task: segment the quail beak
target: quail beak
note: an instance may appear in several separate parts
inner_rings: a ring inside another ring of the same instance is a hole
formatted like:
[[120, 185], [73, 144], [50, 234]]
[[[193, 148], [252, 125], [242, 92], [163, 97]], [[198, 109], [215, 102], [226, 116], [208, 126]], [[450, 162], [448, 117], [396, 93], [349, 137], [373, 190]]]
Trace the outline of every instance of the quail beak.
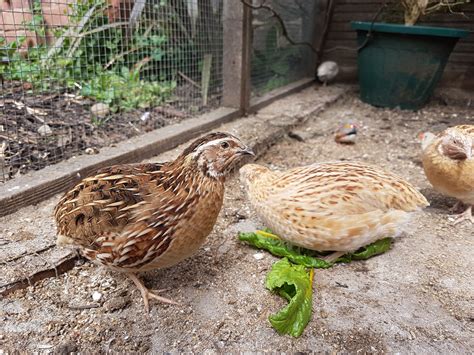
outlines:
[[246, 147], [247, 148], [242, 149], [239, 151], [238, 152], [239, 154], [244, 155], [255, 156], [255, 153], [250, 148]]

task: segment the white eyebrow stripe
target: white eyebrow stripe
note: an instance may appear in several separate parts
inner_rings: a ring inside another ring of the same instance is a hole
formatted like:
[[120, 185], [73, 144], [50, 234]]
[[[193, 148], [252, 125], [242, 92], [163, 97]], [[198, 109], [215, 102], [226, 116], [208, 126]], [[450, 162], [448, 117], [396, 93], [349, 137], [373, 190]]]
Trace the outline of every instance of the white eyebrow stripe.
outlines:
[[232, 140], [238, 143], [236, 139], [232, 137], [229, 136], [229, 137], [222, 138], [213, 140], [206, 143], [198, 147], [196, 151], [193, 154], [193, 156], [197, 156], [206, 148], [210, 146], [220, 144], [220, 143], [225, 141]]

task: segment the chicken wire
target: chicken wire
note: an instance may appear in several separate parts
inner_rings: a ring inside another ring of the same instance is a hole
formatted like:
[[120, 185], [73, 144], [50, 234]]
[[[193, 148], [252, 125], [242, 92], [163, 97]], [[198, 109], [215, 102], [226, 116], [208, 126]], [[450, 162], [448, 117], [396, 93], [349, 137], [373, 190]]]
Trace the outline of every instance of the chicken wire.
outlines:
[[222, 32], [222, 0], [0, 0], [0, 183], [31, 170], [36, 170], [80, 153], [94, 154], [101, 147], [213, 109], [220, 105], [222, 89], [222, 59], [223, 55]]
[[[253, 19], [252, 24], [253, 36], [251, 66], [252, 97], [260, 96], [272, 90], [308, 76], [311, 69], [312, 52], [308, 46], [290, 44], [278, 20], [272, 12], [263, 7], [252, 10]], [[259, 7], [263, 4], [272, 8], [283, 22], [290, 40], [296, 43], [306, 42], [311, 44], [314, 22], [314, 14], [316, 1], [294, 0], [290, 1], [284, 0], [253, 0], [253, 7]]]

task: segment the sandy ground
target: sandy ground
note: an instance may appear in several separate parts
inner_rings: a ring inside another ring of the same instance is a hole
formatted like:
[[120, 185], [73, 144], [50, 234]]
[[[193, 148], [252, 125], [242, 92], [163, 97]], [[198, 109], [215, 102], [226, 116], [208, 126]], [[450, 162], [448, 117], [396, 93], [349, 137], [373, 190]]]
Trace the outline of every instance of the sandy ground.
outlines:
[[[153, 303], [150, 314], [145, 314], [140, 294], [127, 279], [85, 262], [65, 274], [39, 282], [36, 286], [12, 293], [0, 301], [0, 352], [10, 349], [62, 353], [74, 351], [166, 352], [223, 352], [240, 350], [261, 351], [381, 353], [471, 353], [474, 346], [473, 226], [465, 224], [452, 227], [448, 210], [454, 201], [434, 192], [424, 176], [420, 162], [417, 134], [425, 129], [438, 130], [450, 125], [474, 121], [472, 109], [433, 103], [418, 113], [378, 109], [362, 103], [352, 94], [294, 130], [304, 141], [287, 137], [271, 148], [258, 162], [279, 168], [285, 168], [318, 161], [343, 160], [360, 160], [380, 165], [406, 178], [422, 190], [432, 205], [415, 219], [416, 231], [399, 239], [386, 254], [364, 261], [338, 265], [328, 270], [317, 270], [315, 274], [313, 318], [299, 339], [279, 335], [269, 326], [268, 316], [283, 306], [284, 301], [264, 289], [264, 278], [276, 258], [266, 254], [260, 261], [254, 258], [255, 250], [238, 242], [236, 235], [239, 230], [252, 230], [261, 225], [247, 205], [236, 177], [229, 179], [224, 206], [217, 224], [206, 245], [192, 258], [170, 269], [150, 272], [142, 275], [150, 288], [169, 288], [165, 295], [181, 303], [180, 307]], [[0, 219], [4, 234], [11, 238], [55, 238], [51, 211], [58, 197]], [[342, 146], [333, 142], [332, 131], [340, 122], [352, 120], [361, 125], [356, 145]], [[101, 293], [97, 303], [92, 298], [93, 293]]]

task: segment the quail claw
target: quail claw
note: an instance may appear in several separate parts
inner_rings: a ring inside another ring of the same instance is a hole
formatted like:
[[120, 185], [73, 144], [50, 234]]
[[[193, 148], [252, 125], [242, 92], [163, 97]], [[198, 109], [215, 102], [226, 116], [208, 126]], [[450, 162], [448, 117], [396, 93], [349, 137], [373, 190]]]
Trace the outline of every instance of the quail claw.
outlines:
[[456, 216], [455, 217], [455, 221], [454, 219], [453, 225], [456, 225], [466, 221], [472, 223], [470, 224], [474, 224], [474, 217], [472, 214], [472, 206], [469, 206], [465, 211], [460, 214]]
[[125, 274], [131, 279], [140, 291], [143, 299], [144, 300], [145, 312], [149, 314], [149, 303], [150, 297], [160, 302], [168, 304], [179, 305], [179, 303], [167, 298], [165, 298], [156, 294], [162, 292], [169, 290], [167, 289], [157, 290], [153, 291], [149, 290], [143, 283], [135, 274], [131, 273]]

